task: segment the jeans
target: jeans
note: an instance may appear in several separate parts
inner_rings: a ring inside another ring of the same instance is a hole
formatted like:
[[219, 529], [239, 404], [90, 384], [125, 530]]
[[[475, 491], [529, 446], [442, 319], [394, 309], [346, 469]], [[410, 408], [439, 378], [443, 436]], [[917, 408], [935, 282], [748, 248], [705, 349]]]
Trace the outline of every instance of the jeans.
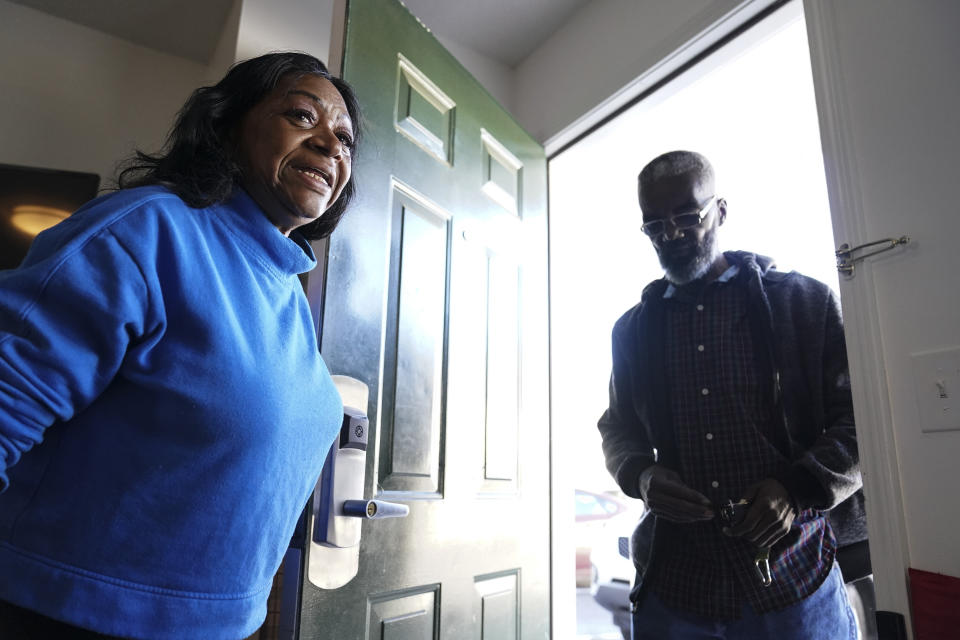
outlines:
[[838, 566], [834, 565], [824, 583], [810, 596], [784, 609], [757, 615], [749, 605], [745, 605], [740, 619], [726, 621], [714, 620], [667, 608], [649, 591], [645, 592], [633, 617], [632, 636], [634, 640], [857, 640], [857, 630], [855, 617], [849, 603]]

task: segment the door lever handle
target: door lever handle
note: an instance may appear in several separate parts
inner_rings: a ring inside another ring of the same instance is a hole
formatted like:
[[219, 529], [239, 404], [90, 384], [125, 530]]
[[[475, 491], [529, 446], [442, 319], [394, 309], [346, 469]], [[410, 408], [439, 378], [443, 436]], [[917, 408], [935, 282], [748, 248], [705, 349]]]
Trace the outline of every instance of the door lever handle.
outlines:
[[379, 500], [344, 500], [342, 507], [342, 515], [347, 516], [369, 519], [377, 519], [397, 517], [406, 517], [409, 513], [409, 506], [401, 504], [388, 502]]

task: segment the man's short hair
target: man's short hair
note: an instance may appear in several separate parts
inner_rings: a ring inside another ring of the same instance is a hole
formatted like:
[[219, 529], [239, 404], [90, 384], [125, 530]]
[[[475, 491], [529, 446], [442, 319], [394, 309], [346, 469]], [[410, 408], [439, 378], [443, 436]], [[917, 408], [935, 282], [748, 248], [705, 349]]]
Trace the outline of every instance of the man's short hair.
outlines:
[[638, 177], [639, 183], [639, 188], [641, 192], [651, 184], [665, 178], [681, 175], [693, 172], [698, 176], [700, 182], [712, 182], [714, 178], [714, 171], [708, 159], [697, 152], [678, 150], [665, 153], [650, 161], [641, 171]]

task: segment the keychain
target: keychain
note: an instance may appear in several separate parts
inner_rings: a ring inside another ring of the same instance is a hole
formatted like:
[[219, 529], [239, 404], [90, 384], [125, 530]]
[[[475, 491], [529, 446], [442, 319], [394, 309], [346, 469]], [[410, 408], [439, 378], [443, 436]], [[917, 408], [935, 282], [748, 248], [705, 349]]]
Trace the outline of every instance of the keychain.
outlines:
[[[730, 527], [737, 525], [743, 518], [751, 503], [746, 500], [742, 500], [735, 502], [728, 500], [727, 504], [721, 506], [718, 511], [721, 519], [724, 524]], [[770, 547], [760, 547], [757, 551], [754, 561], [754, 564], [762, 585], [769, 588], [773, 580], [769, 562]]]

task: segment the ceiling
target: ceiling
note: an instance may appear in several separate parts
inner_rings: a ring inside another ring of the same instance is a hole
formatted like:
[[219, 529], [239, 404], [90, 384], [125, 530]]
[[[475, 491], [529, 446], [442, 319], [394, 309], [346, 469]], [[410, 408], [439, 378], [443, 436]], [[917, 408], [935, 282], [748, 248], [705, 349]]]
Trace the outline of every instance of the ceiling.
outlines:
[[509, 67], [515, 67], [561, 26], [576, 11], [587, 4], [588, 0], [402, 0], [405, 5], [436, 35], [478, 52]]
[[154, 0], [142, 1], [120, 0], [10, 0], [16, 3], [122, 38], [140, 45], [201, 63], [209, 63], [234, 0]]
[[[108, 0], [11, 0], [16, 3], [161, 51], [202, 63], [210, 60], [234, 0], [152, 0], [148, 1]], [[469, 48], [509, 67], [514, 67], [554, 32], [577, 10], [589, 0], [403, 0], [404, 4], [437, 36]]]

